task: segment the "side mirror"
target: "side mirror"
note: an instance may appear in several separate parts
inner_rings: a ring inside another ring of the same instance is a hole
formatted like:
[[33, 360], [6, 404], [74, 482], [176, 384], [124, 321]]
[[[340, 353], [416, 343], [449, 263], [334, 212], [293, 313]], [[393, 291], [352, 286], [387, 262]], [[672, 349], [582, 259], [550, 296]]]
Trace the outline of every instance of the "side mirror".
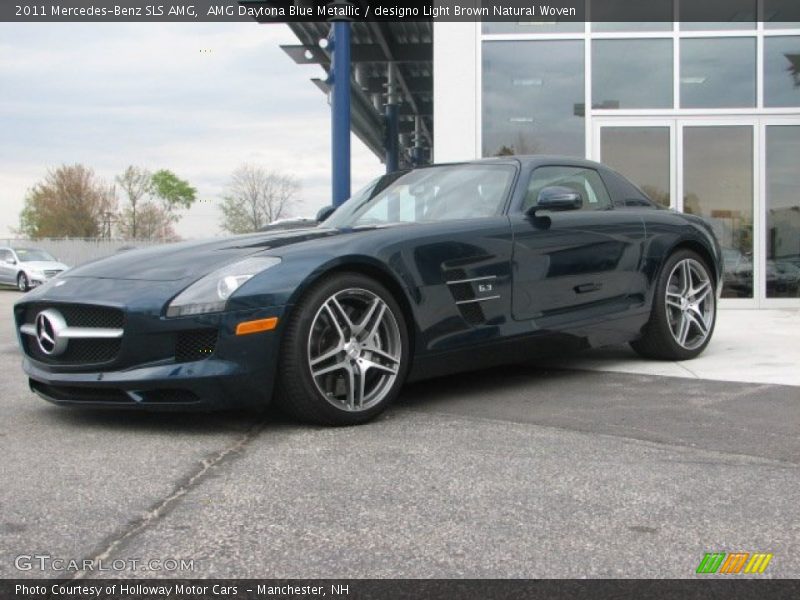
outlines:
[[538, 196], [537, 203], [528, 209], [527, 214], [533, 215], [540, 210], [560, 211], [577, 210], [583, 206], [583, 198], [580, 192], [568, 187], [560, 186], [549, 186], [542, 189]]
[[6, 260], [7, 263], [12, 265], [16, 265], [17, 263], [16, 259], [12, 258], [10, 258]]
[[316, 216], [316, 220], [321, 223], [325, 221], [336, 210], [334, 206], [329, 205], [321, 208], [318, 212]]

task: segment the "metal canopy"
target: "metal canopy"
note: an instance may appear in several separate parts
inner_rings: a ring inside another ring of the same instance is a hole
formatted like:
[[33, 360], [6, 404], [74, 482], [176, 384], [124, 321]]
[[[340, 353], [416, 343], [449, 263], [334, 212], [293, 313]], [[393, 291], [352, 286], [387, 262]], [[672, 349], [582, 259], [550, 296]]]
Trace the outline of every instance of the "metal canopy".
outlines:
[[[432, 24], [428, 22], [351, 22], [350, 55], [353, 76], [351, 80], [351, 129], [366, 146], [384, 162], [388, 146], [385, 107], [387, 103], [397, 104], [399, 143], [399, 167], [410, 166], [413, 155], [419, 164], [420, 156], [431, 156], [433, 134], [433, 87]], [[316, 64], [321, 66], [330, 78], [331, 54], [319, 42], [328, 38], [332, 23], [325, 22], [287, 23], [300, 43], [281, 47], [298, 64]], [[326, 79], [315, 78], [313, 82], [326, 94], [331, 91]], [[389, 69], [393, 70], [394, 90], [389, 89]]]

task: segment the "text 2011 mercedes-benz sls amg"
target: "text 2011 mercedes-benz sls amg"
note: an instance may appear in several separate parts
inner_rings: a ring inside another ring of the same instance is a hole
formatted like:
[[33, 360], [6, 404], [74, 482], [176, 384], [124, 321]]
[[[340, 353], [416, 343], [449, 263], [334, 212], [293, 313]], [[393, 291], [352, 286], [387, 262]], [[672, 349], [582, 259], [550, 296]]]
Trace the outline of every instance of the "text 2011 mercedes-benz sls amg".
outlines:
[[547, 355], [551, 352], [628, 342], [644, 357], [690, 360], [704, 350], [713, 333], [722, 268], [720, 248], [708, 224], [698, 217], [660, 208], [620, 175], [597, 163], [559, 157], [534, 156], [501, 158], [420, 168], [401, 175], [376, 194], [371, 186], [356, 194], [317, 227], [237, 236], [213, 241], [181, 243], [123, 253], [72, 269], [22, 297], [14, 309], [31, 390], [57, 404], [154, 409], [276, 404], [300, 419], [323, 424], [357, 424], [376, 416], [394, 399], [405, 381]]

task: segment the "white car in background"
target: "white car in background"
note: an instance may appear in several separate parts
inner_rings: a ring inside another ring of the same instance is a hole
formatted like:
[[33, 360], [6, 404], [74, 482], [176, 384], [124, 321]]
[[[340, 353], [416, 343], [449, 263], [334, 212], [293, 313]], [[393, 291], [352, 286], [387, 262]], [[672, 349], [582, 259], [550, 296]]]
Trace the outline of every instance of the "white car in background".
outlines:
[[19, 247], [0, 247], [0, 284], [14, 286], [24, 292], [43, 283], [68, 269], [67, 265], [60, 262], [47, 252], [39, 248]]

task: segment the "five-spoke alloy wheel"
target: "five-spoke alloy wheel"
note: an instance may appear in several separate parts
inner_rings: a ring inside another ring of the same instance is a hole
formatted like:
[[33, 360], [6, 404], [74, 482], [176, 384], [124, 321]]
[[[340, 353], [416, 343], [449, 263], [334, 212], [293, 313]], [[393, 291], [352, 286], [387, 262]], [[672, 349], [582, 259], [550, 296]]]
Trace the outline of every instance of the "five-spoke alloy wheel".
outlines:
[[294, 311], [284, 337], [276, 402], [286, 411], [302, 420], [325, 424], [349, 425], [365, 422], [386, 408], [402, 386], [408, 365], [409, 339], [402, 310], [392, 295], [377, 281], [355, 272], [331, 275], [312, 288], [303, 298]]
[[712, 282], [706, 268], [694, 258], [684, 258], [674, 266], [669, 277], [665, 301], [668, 323], [674, 340], [682, 347], [688, 350], [693, 350], [703, 345], [710, 334], [715, 316], [715, 299]]
[[651, 316], [642, 333], [642, 337], [630, 344], [638, 353], [649, 358], [673, 360], [684, 360], [694, 358], [702, 352], [711, 339], [716, 319], [716, 283], [711, 270], [704, 259], [693, 250], [683, 249], [672, 254], [664, 264], [657, 283]]
[[387, 304], [380, 296], [368, 290], [355, 288], [350, 288], [334, 293], [324, 302], [315, 315], [308, 340], [308, 364], [317, 389], [333, 406], [349, 411], [360, 411], [367, 410], [381, 401], [391, 389], [398, 375], [402, 350], [402, 343], [396, 318]]

